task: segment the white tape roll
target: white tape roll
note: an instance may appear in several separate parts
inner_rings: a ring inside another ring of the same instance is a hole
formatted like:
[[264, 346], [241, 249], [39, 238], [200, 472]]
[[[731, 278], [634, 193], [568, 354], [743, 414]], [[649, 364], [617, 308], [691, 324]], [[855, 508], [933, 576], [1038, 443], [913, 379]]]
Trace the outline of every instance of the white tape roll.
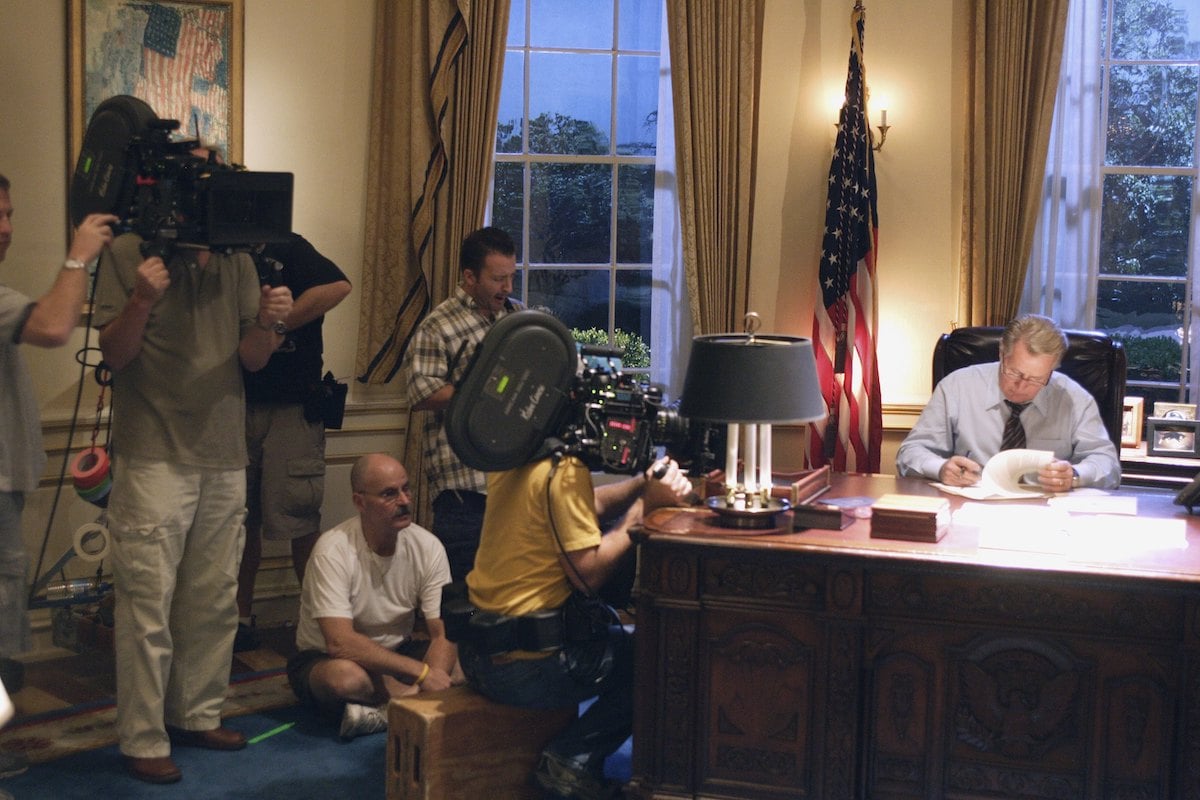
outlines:
[[79, 527], [75, 533], [73, 548], [77, 557], [86, 562], [98, 562], [107, 556], [110, 544], [110, 537], [108, 529], [98, 523], [89, 523]]

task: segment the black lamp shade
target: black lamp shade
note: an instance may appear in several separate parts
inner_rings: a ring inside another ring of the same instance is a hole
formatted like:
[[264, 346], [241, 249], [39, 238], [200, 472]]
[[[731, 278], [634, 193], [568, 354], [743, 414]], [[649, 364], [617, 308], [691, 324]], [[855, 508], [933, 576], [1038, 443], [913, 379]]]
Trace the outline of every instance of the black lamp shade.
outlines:
[[683, 389], [679, 411], [685, 418], [719, 422], [757, 423], [807, 422], [822, 419], [827, 411], [820, 391], [812, 343], [808, 338], [766, 335], [717, 334], [694, 337]]

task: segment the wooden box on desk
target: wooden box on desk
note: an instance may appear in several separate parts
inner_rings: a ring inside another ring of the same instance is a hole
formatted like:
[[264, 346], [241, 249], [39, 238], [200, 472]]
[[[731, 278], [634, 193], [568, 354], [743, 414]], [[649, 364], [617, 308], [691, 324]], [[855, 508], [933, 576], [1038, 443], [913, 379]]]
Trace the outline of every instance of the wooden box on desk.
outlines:
[[460, 798], [486, 798], [490, 800], [535, 800], [543, 795], [531, 782], [538, 756], [547, 742], [576, 718], [577, 709], [531, 710], [496, 704], [467, 687], [455, 687], [441, 692], [423, 693], [391, 701], [388, 712], [387, 800], [456, 800]]

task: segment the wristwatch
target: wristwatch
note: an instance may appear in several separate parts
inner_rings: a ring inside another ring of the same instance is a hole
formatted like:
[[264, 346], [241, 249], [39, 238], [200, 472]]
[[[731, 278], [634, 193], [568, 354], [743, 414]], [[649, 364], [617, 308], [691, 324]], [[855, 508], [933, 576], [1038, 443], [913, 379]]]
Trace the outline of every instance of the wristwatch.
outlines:
[[1077, 469], [1072, 468], [1072, 477], [1071, 488], [1073, 489], [1080, 488], [1081, 484], [1081, 480]]
[[256, 325], [263, 330], [270, 331], [278, 335], [284, 335], [287, 333], [288, 329], [285, 323], [281, 320], [276, 321], [273, 323], [268, 325], [256, 320]]
[[81, 270], [86, 268], [86, 263], [78, 259], [68, 258], [63, 263], [63, 268], [70, 270]]

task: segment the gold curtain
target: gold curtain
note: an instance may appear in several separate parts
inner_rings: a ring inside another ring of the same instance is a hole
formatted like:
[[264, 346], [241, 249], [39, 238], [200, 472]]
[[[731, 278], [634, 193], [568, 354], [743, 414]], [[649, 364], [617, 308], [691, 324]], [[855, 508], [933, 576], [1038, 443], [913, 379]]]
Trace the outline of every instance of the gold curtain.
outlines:
[[[431, 306], [449, 295], [457, 281], [460, 240], [482, 224], [487, 202], [509, 15], [509, 0], [377, 0], [371, 107], [362, 296], [356, 367], [361, 380], [375, 384], [389, 382], [397, 373], [406, 346], [417, 324]], [[409, 413], [404, 460], [414, 487], [426, 487], [421, 461], [422, 415]], [[428, 520], [429, 498], [420, 490], [416, 519]]]
[[975, 0], [973, 9], [966, 152], [959, 318], [964, 325], [1001, 325], [1017, 315], [1040, 203], [1067, 17], [1068, 0]]
[[691, 313], [698, 335], [740, 330], [747, 310], [752, 220], [763, 0], [667, 0], [667, 20], [670, 51], [684, 267]]

